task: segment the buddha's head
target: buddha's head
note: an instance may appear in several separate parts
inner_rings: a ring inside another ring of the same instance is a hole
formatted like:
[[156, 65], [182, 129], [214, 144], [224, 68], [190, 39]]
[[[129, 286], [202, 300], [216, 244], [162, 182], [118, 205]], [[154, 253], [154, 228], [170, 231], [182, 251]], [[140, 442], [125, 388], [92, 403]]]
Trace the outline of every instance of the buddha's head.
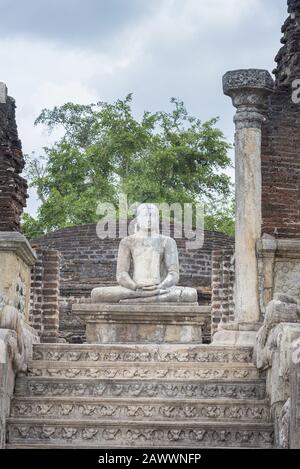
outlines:
[[159, 211], [155, 204], [140, 204], [137, 209], [137, 230], [144, 232], [151, 236], [159, 233]]

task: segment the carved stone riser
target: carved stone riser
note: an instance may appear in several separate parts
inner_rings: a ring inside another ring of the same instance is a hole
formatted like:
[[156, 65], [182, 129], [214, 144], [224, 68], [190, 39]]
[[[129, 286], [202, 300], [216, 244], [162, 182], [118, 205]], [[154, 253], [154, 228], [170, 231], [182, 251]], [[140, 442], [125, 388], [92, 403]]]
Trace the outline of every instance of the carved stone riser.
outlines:
[[67, 425], [63, 422], [54, 422], [49, 420], [43, 424], [37, 421], [28, 422], [19, 420], [16, 422], [11, 419], [8, 425], [9, 444], [19, 443], [52, 444], [58, 443], [83, 445], [85, 446], [98, 445], [98, 447], [176, 447], [180, 446], [193, 447], [252, 447], [271, 448], [273, 443], [273, 433], [271, 425], [255, 424], [231, 424], [225, 423], [211, 424], [207, 423], [183, 424], [179, 422], [169, 422], [167, 426], [158, 422], [151, 424], [135, 424], [119, 423], [114, 425], [106, 423], [92, 425], [84, 422], [72, 422]]
[[35, 362], [29, 365], [28, 372], [29, 376], [56, 378], [81, 378], [104, 379], [181, 379], [187, 379], [191, 380], [198, 379], [254, 379], [258, 377], [257, 369], [252, 364], [236, 364], [232, 365], [216, 364], [196, 364], [192, 363], [178, 364], [173, 365], [168, 363], [142, 363], [134, 364], [130, 363], [116, 364], [112, 364], [98, 363], [96, 367], [94, 363], [88, 362], [75, 363], [73, 367], [69, 362]]
[[108, 419], [120, 421], [124, 420], [139, 421], [147, 420], [162, 421], [175, 420], [179, 421], [186, 420], [204, 420], [229, 419], [229, 420], [265, 422], [269, 421], [270, 415], [269, 407], [266, 403], [257, 401], [243, 402], [238, 401], [222, 402], [216, 400], [196, 401], [187, 402], [183, 401], [166, 400], [158, 402], [153, 400], [127, 400], [122, 402], [121, 399], [113, 400], [106, 400], [102, 398], [95, 400], [86, 399], [82, 398], [76, 401], [68, 399], [44, 399], [31, 398], [29, 399], [15, 399], [12, 404], [11, 416], [23, 418], [52, 418], [80, 420], [85, 419], [107, 420]]
[[34, 347], [33, 360], [56, 361], [75, 361], [88, 361], [92, 362], [96, 361], [111, 362], [121, 361], [130, 362], [200, 362], [235, 363], [252, 363], [253, 349], [249, 348], [236, 348], [197, 346], [174, 346], [170, 345], [166, 346], [149, 345], [143, 346], [142, 345], [126, 346], [85, 345], [77, 346], [73, 345], [71, 351], [68, 345], [55, 344], [46, 346], [42, 344]]
[[176, 398], [180, 399], [215, 398], [242, 399], [263, 399], [265, 396], [265, 382], [261, 380], [233, 381], [227, 382], [215, 380], [210, 382], [198, 380], [194, 382], [178, 381], [174, 382], [170, 381], [149, 382], [141, 380], [133, 380], [129, 382], [122, 380], [69, 380], [34, 378], [28, 378], [22, 377], [17, 380], [15, 392], [15, 396], [33, 396], [74, 397], [91, 396], [95, 397], [144, 398]]

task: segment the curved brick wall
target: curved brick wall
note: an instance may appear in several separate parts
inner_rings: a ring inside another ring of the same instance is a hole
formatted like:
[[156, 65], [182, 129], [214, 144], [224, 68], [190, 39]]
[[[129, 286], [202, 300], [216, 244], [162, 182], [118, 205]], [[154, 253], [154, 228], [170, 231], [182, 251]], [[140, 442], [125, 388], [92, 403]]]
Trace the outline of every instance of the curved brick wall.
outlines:
[[[32, 245], [60, 251], [61, 255], [60, 302], [60, 328], [61, 334], [71, 341], [82, 341], [83, 325], [78, 319], [72, 317], [71, 310], [71, 304], [89, 296], [91, 290], [94, 286], [101, 285], [115, 284], [116, 266], [119, 239], [108, 239], [102, 240], [97, 237], [95, 223], [76, 227], [65, 228], [48, 234], [32, 241]], [[211, 254], [213, 250], [231, 247], [233, 240], [229, 236], [219, 233], [206, 231], [203, 249], [187, 251], [185, 245], [185, 240], [176, 240], [179, 252], [180, 270], [180, 285], [193, 286], [198, 289], [200, 303], [206, 303], [210, 301], [211, 272]]]

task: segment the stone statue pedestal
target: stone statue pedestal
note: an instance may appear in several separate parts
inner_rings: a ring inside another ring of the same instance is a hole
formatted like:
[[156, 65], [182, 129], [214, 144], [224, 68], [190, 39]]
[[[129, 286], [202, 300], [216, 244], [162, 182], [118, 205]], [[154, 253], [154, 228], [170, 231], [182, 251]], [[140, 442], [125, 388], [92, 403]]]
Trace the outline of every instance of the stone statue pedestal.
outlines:
[[137, 343], [142, 344], [153, 343], [158, 344], [162, 343], [179, 344], [198, 344], [202, 343], [202, 330], [210, 313], [210, 307], [193, 304], [185, 304], [177, 305], [173, 303], [155, 304], [100, 304], [87, 303], [83, 304], [74, 304], [72, 308], [73, 314], [79, 317], [86, 322], [86, 333], [87, 343], [94, 344], [103, 344], [107, 343], [114, 344], [120, 344]]

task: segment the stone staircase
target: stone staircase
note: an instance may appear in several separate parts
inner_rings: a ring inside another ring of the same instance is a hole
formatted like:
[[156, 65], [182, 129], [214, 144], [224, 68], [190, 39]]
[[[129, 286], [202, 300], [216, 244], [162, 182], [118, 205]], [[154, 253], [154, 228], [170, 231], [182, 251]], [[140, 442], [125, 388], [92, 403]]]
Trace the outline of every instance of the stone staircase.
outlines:
[[34, 355], [27, 375], [18, 377], [8, 425], [7, 448], [105, 448], [136, 447], [211, 448], [215, 447], [270, 448], [273, 444], [273, 426], [270, 420], [270, 410], [265, 395], [265, 381], [252, 363], [252, 349], [195, 345], [98, 345], [40, 344], [34, 346]]

